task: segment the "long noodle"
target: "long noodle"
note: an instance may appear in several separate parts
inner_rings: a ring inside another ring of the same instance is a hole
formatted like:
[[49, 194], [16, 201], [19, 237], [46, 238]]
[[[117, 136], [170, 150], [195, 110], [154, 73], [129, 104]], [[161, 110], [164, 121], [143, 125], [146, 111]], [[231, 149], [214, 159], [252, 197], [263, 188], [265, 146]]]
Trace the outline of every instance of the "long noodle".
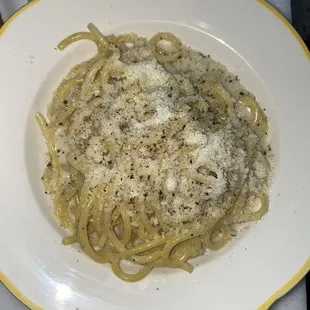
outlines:
[[[109, 90], [108, 86], [123, 78], [123, 70], [122, 66], [114, 67], [111, 58], [114, 48], [118, 52], [127, 51], [132, 46], [144, 44], [161, 65], [165, 66], [183, 57], [182, 42], [171, 33], [158, 33], [147, 42], [134, 34], [104, 36], [93, 24], [88, 24], [89, 32], [79, 32], [69, 36], [59, 43], [58, 47], [61, 51], [72, 43], [82, 40], [89, 40], [97, 44], [98, 52], [96, 57], [80, 65], [73, 78], [65, 79], [58, 89], [50, 107], [50, 123], [38, 112], [36, 118], [47, 145], [50, 160], [42, 178], [45, 190], [52, 195], [55, 205], [55, 215], [63, 227], [72, 231], [72, 235], [63, 239], [63, 244], [67, 246], [78, 242], [84, 252], [94, 261], [101, 264], [110, 263], [114, 274], [125, 281], [134, 282], [143, 279], [156, 267], [164, 266], [181, 269], [190, 273], [194, 270], [188, 260], [203, 254], [206, 249], [219, 251], [231, 238], [232, 224], [255, 221], [262, 218], [268, 210], [268, 196], [261, 192], [250, 192], [247, 187], [260, 139], [267, 132], [267, 119], [262, 110], [254, 99], [248, 96], [241, 97], [239, 103], [252, 112], [253, 122], [249, 126], [257, 139], [246, 144], [249, 171], [245, 177], [238, 177], [235, 193], [228, 208], [221, 217], [204, 216], [187, 222], [182, 226], [168, 221], [161, 206], [162, 191], [158, 191], [157, 184], [149, 174], [131, 175], [130, 180], [139, 177], [148, 187], [150, 192], [142, 194], [148, 198], [134, 198], [126, 199], [122, 193], [118, 193], [116, 177], [117, 173], [109, 180], [105, 178], [105, 170], [101, 170], [103, 163], [114, 169], [113, 162], [121, 150], [109, 137], [96, 141], [96, 147], [100, 150], [102, 157], [93, 159], [89, 153], [80, 150], [89, 146], [87, 132], [99, 132], [98, 125], [84, 129], [83, 139], [74, 142], [76, 146], [65, 155], [65, 159], [60, 162], [55, 135], [56, 130], [62, 125], [69, 134], [80, 130], [82, 122], [89, 122], [90, 114], [83, 114], [82, 120], [77, 117], [79, 111], [84, 109], [83, 104], [90, 105], [90, 100], [95, 100], [97, 95], [104, 96]], [[195, 86], [201, 96], [196, 100], [192, 95], [180, 105], [180, 109], [198, 119], [210, 116], [210, 108], [215, 117], [215, 124], [225, 126], [227, 120], [232, 119], [236, 122], [238, 117], [235, 110], [234, 101], [221, 84], [221, 70], [212, 70], [208, 73], [203, 73]], [[151, 132], [140, 140], [122, 139], [133, 148], [142, 147], [146, 150], [153, 148], [161, 148], [159, 155], [160, 171], [164, 170], [163, 164], [168, 148], [166, 144], [186, 127], [187, 121], [176, 116], [173, 121], [169, 120], [166, 126], [158, 125], [160, 136], [155, 132]], [[199, 171], [200, 166], [193, 170], [184, 169], [181, 173], [182, 177], [190, 179], [192, 184], [209, 187], [219, 177], [212, 171], [207, 174]], [[182, 94], [181, 79], [171, 75], [168, 80], [168, 97], [175, 103]], [[182, 161], [197, 150], [197, 146], [183, 145], [185, 146], [169, 155]], [[142, 269], [133, 274], [124, 272], [121, 266], [122, 259], [142, 266]], [[259, 198], [261, 203], [260, 209], [254, 212], [246, 211], [250, 195]], [[145, 85], [141, 82], [130, 84], [127, 90], [135, 97]], [[92, 167], [101, 174], [99, 179], [95, 173], [90, 174]], [[189, 204], [189, 197], [183, 197], [183, 202]], [[168, 45], [170, 50], [163, 49], [164, 44]]]
[[82, 40], [89, 40], [94, 41], [93, 36], [88, 32], [79, 32], [74, 34], [73, 34], [66, 38], [57, 45], [59, 46], [57, 46], [59, 50], [63, 50], [70, 45], [75, 42]]

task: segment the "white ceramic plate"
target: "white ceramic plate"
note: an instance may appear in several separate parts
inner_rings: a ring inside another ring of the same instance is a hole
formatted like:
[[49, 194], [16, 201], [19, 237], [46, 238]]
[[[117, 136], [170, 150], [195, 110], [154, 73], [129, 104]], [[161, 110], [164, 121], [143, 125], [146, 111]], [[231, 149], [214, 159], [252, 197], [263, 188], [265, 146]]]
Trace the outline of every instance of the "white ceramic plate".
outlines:
[[[16, 296], [32, 308], [81, 310], [112, 309], [170, 309], [187, 310], [191, 308], [245, 310], [259, 308], [266, 309], [271, 303], [294, 285], [310, 268], [310, 210], [309, 206], [310, 160], [309, 86], [310, 76], [309, 55], [294, 35], [272, 12], [264, 2], [244, 0], [225, 1], [209, 0], [42, 0], [33, 2], [21, 11], [1, 30], [0, 49], [0, 102], [1, 162], [0, 269], [0, 278]], [[61, 246], [61, 239], [66, 233], [58, 228], [50, 208], [52, 203], [44, 196], [40, 180], [43, 167], [44, 143], [34, 120], [35, 111], [44, 111], [53, 90], [62, 77], [74, 64], [89, 57], [94, 51], [92, 45], [84, 42], [77, 44], [61, 53], [54, 48], [61, 39], [74, 32], [84, 30], [89, 22], [93, 22], [107, 33], [132, 31], [148, 36], [161, 30], [174, 32], [187, 44], [212, 56], [228, 66], [229, 70], [238, 75], [246, 86], [256, 94], [259, 100], [266, 108], [272, 120], [272, 130], [277, 160], [276, 176], [271, 195], [271, 208], [266, 217], [236, 242], [215, 255], [208, 255], [198, 260], [199, 265], [191, 275], [178, 271], [157, 270], [140, 283], [131, 284], [123, 282], [115, 277], [108, 266], [102, 266], [93, 262], [76, 248]]]

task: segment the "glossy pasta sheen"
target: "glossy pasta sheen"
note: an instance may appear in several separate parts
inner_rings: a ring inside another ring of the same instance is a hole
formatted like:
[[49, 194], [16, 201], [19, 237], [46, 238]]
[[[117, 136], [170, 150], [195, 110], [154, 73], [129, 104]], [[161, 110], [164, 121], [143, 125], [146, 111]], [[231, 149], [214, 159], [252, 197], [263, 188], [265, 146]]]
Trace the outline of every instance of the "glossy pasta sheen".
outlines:
[[[189, 260], [201, 255], [208, 249], [213, 251], [222, 248], [235, 234], [238, 224], [260, 220], [268, 210], [268, 187], [270, 176], [270, 147], [263, 142], [268, 130], [268, 121], [264, 112], [255, 99], [224, 66], [215, 62], [210, 57], [189, 49], [171, 33], [161, 32], [147, 40], [134, 34], [104, 36], [92, 23], [88, 25], [89, 32], [78, 32], [63, 40], [58, 46], [59, 51], [80, 40], [92, 40], [99, 48], [95, 57], [73, 68], [57, 89], [48, 110], [49, 122], [39, 112], [36, 116], [48, 148], [49, 158], [42, 180], [46, 191], [53, 197], [55, 208], [55, 214], [61, 226], [73, 234], [62, 241], [67, 246], [77, 242], [89, 257], [99, 263], [110, 263], [114, 274], [125, 281], [134, 282], [144, 278], [156, 267], [166, 266], [192, 272], [193, 268]], [[122, 96], [126, 97], [119, 118], [110, 119], [108, 112], [112, 105], [121, 100]], [[134, 274], [125, 273], [121, 266], [122, 259], [143, 266]], [[227, 162], [226, 166], [220, 162], [218, 152], [225, 154], [225, 144], [236, 158]], [[143, 160], [157, 163], [155, 176], [148, 165], [140, 169], [136, 169], [136, 160]], [[161, 78], [149, 80], [148, 73], [142, 74], [147, 67], [154, 68]], [[122, 119], [124, 106], [135, 111], [129, 120]], [[152, 106], [148, 100], [138, 107], [143, 98], [150, 98], [155, 93], [157, 105]], [[236, 95], [228, 85], [239, 82], [239, 90]], [[175, 158], [170, 167], [166, 167], [169, 156]], [[131, 187], [131, 179], [140, 184], [139, 188]], [[212, 143], [213, 139], [223, 150], [217, 150]], [[128, 167], [121, 162], [129, 158]], [[191, 61], [196, 57], [198, 65]], [[170, 209], [169, 204], [178, 206]]]

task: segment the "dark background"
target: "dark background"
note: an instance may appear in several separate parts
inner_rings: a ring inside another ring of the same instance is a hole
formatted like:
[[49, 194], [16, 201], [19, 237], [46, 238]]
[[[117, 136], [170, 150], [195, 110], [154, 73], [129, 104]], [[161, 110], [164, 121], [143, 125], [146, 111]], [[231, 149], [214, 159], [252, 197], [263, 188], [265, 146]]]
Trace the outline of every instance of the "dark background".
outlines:
[[309, 50], [310, 48], [310, 0], [291, 0], [292, 14], [292, 23], [294, 27], [298, 32], [305, 42], [308, 47]]

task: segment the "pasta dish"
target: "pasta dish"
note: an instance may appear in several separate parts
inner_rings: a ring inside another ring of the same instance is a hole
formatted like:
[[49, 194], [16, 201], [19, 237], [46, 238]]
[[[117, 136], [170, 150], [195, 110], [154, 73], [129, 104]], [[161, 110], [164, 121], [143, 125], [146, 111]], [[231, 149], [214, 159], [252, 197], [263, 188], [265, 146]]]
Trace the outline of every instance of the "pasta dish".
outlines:
[[[182, 44], [173, 34], [165, 32], [158, 33], [148, 40], [133, 33], [120, 35], [104, 35], [92, 24], [88, 24], [89, 32], [76, 33], [63, 40], [58, 46], [60, 51], [78, 40], [90, 40], [98, 46], [98, 52], [94, 57], [74, 67], [58, 86], [48, 107], [47, 119], [38, 112], [36, 116], [48, 148], [45, 170], [42, 178], [46, 193], [50, 194], [54, 203], [54, 211], [59, 224], [72, 235], [62, 240], [64, 245], [79, 243], [84, 252], [97, 263], [109, 263], [116, 276], [127, 281], [138, 281], [147, 276], [153, 268], [162, 266], [181, 269], [192, 273], [193, 267], [188, 260], [204, 254], [206, 250], [219, 250], [236, 235], [239, 224], [248, 223], [261, 219], [268, 210], [268, 186], [270, 181], [272, 152], [265, 138], [268, 132], [268, 121], [264, 111], [255, 98], [240, 82], [238, 77], [228, 72], [226, 67], [211, 58]], [[123, 260], [135, 263], [140, 267], [135, 274], [125, 272], [121, 266]]]

